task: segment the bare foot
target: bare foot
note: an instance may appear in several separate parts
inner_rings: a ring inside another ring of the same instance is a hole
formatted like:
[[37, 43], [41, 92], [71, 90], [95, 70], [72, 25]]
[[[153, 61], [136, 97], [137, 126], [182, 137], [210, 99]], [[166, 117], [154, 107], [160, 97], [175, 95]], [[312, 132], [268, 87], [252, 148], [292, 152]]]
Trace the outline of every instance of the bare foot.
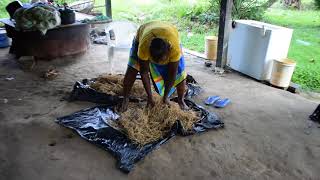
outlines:
[[147, 104], [147, 108], [153, 108], [155, 105], [155, 103], [153, 99], [151, 98], [152, 99], [148, 99]]
[[181, 109], [185, 111], [189, 110], [189, 107], [186, 105], [184, 100], [178, 100], [178, 103]]

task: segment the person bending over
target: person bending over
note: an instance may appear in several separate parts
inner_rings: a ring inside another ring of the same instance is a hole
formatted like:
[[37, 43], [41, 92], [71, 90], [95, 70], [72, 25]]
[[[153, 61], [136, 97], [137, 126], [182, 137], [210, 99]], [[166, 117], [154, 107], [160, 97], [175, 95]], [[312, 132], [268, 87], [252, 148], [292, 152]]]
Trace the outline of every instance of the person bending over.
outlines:
[[153, 99], [151, 90], [150, 77], [157, 92], [162, 98], [163, 103], [168, 104], [170, 95], [174, 93], [177, 89], [178, 99], [178, 103], [181, 109], [188, 109], [184, 101], [184, 97], [186, 88], [186, 82], [185, 80], [187, 76], [185, 69], [185, 62], [179, 40], [179, 35], [176, 27], [170, 23], [158, 21], [154, 21], [141, 25], [137, 31], [137, 33], [133, 41], [128, 64], [124, 79], [123, 93], [124, 99], [120, 108], [121, 111], [126, 111], [128, 106], [129, 98], [129, 94], [134, 83], [138, 72], [139, 72], [148, 98], [147, 105], [152, 107], [156, 104]]

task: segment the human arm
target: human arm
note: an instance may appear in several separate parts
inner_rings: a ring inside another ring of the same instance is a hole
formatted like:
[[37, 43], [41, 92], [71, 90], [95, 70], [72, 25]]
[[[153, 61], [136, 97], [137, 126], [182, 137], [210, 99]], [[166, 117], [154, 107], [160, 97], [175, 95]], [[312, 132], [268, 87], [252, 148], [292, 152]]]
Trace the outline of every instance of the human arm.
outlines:
[[149, 72], [150, 70], [149, 65], [149, 61], [139, 60], [140, 68], [140, 73], [141, 77], [145, 90], [147, 94], [148, 100], [148, 106], [154, 106], [155, 103], [154, 103], [152, 95], [151, 88]]
[[179, 61], [177, 62], [172, 62], [168, 63], [168, 77], [164, 83], [165, 83], [165, 90], [163, 100], [164, 103], [168, 103], [169, 102], [168, 100], [168, 96], [170, 91], [174, 84], [176, 77], [178, 69]]

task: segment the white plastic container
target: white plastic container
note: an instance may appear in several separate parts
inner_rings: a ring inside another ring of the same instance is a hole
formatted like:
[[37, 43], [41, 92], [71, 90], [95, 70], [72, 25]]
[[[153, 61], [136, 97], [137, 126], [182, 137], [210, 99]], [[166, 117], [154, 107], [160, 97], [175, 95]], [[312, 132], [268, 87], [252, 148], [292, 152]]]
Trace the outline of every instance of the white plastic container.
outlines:
[[284, 59], [282, 60], [274, 60], [273, 65], [270, 83], [275, 86], [279, 87], [283, 87], [285, 88], [289, 87], [291, 80], [296, 64], [297, 63], [289, 59]]
[[[131, 48], [132, 42], [137, 31], [138, 27], [137, 25], [131, 22], [127, 21], [113, 21], [106, 26], [105, 31], [106, 33], [111, 33], [110, 32], [111, 29], [113, 32], [114, 39], [108, 39], [110, 46], [112, 46], [116, 48], [120, 48], [129, 49]], [[109, 34], [109, 38], [110, 36], [110, 34]]]
[[287, 57], [288, 50], [290, 45], [293, 30], [283, 27], [273, 25], [261, 22], [250, 20], [237, 20], [235, 28], [231, 30], [228, 47], [228, 59], [227, 64], [233, 69], [240, 72], [245, 74], [258, 80], [265, 80], [269, 81], [271, 77], [272, 65], [273, 59], [283, 59]]

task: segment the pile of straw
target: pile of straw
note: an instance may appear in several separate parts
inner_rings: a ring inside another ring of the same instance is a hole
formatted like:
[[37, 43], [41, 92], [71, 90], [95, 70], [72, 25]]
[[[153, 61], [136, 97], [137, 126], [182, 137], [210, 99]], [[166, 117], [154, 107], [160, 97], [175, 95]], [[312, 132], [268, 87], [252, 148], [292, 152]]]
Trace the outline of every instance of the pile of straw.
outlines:
[[[193, 111], [182, 111], [177, 103], [170, 102], [170, 106], [166, 105], [162, 103], [162, 99], [159, 95], [154, 95], [155, 105], [153, 108], [145, 108], [145, 104], [137, 103], [130, 103], [126, 112], [120, 114], [121, 118], [117, 121], [118, 122], [114, 125], [124, 130], [128, 137], [136, 143], [142, 146], [151, 142], [158, 140], [166, 135], [170, 130], [174, 123], [179, 119], [186, 130], [191, 130], [194, 123], [199, 120], [197, 113]], [[89, 85], [94, 89], [100, 92], [112, 95], [116, 95], [121, 96], [123, 93], [123, 75], [102, 75], [97, 78], [95, 82]], [[143, 85], [142, 81], [136, 80], [132, 88], [130, 95], [139, 98], [146, 98], [146, 94]]]
[[[97, 78], [95, 82], [90, 85], [90, 87], [96, 90], [96, 91], [112, 95], [116, 95], [120, 96], [123, 95], [123, 82], [124, 76], [122, 75], [102, 75]], [[138, 98], [142, 98], [146, 97], [146, 94], [144, 89], [143, 84], [141, 80], [136, 80], [131, 90], [130, 95]]]
[[136, 143], [142, 146], [151, 142], [158, 140], [166, 135], [170, 130], [174, 123], [179, 119], [182, 123], [183, 127], [187, 130], [191, 130], [194, 123], [199, 120], [199, 118], [196, 112], [190, 110], [186, 111], [181, 110], [178, 104], [170, 101], [170, 106], [163, 104], [160, 96], [155, 96], [155, 100], [156, 104], [153, 108], [145, 108], [140, 105], [133, 103], [129, 104], [128, 110], [125, 112], [120, 114], [121, 118], [118, 122], [118, 126], [124, 130], [128, 137]]

